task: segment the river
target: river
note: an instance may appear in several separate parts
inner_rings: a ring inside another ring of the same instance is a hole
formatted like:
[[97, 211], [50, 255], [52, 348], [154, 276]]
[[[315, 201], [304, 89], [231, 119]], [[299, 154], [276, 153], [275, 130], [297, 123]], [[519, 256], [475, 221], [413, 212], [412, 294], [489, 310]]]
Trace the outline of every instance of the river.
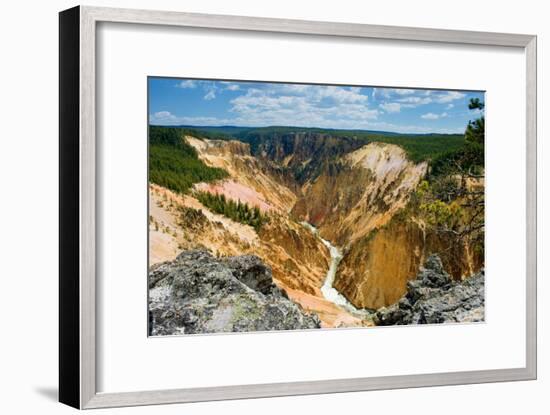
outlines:
[[371, 316], [372, 312], [366, 309], [358, 309], [349, 302], [346, 297], [341, 294], [333, 286], [339, 264], [343, 257], [341, 250], [330, 242], [324, 239], [320, 236], [317, 228], [306, 221], [300, 223], [316, 235], [329, 250], [331, 257], [330, 265], [324, 282], [321, 288], [321, 291], [324, 297], [329, 301], [344, 309], [356, 317], [363, 318]]

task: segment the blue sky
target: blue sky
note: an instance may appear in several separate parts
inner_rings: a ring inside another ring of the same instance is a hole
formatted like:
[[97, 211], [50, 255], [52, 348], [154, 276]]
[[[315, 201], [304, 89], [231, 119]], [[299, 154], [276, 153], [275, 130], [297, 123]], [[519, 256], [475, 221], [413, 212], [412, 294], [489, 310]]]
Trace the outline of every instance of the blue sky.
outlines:
[[445, 90], [403, 89], [372, 87], [356, 87], [258, 82], [236, 82], [167, 78], [149, 78], [149, 122], [154, 125], [237, 126], [288, 126], [379, 130], [406, 133], [463, 133], [468, 121], [479, 116], [479, 111], [470, 111], [467, 106], [470, 98], [484, 99], [484, 92]]

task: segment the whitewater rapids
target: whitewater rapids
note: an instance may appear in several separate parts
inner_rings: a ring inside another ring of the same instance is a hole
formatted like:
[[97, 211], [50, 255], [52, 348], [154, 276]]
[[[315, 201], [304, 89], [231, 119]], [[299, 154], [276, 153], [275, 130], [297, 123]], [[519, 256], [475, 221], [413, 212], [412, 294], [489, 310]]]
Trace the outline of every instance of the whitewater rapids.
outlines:
[[343, 257], [341, 250], [330, 242], [322, 238], [319, 234], [318, 229], [306, 221], [300, 223], [321, 240], [324, 245], [328, 248], [331, 256], [331, 262], [324, 282], [321, 288], [321, 291], [325, 299], [344, 309], [357, 317], [364, 318], [370, 316], [371, 312], [365, 309], [358, 309], [349, 302], [346, 297], [337, 291], [333, 286], [338, 267]]

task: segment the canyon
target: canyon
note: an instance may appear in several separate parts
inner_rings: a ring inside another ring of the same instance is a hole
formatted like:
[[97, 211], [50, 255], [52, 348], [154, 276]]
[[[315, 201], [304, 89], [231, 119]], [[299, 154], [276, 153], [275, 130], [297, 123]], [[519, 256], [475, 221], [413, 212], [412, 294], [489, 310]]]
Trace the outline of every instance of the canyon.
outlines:
[[[195, 151], [199, 160], [207, 166], [227, 171], [227, 177], [211, 181], [197, 181], [190, 192], [182, 193], [156, 183], [149, 184], [149, 253], [150, 279], [164, 269], [188, 269], [179, 265], [187, 257], [213, 267], [223, 267], [234, 258], [253, 256], [268, 270], [270, 284], [277, 289], [272, 300], [254, 294], [254, 309], [271, 310], [267, 303], [274, 301], [286, 310], [293, 308], [284, 301], [298, 305], [291, 328], [367, 327], [387, 322], [378, 311], [394, 306], [406, 294], [411, 281], [415, 280], [432, 254], [438, 254], [442, 272], [458, 284], [483, 269], [483, 255], [468, 238], [457, 239], [452, 233], [440, 232], [430, 224], [428, 216], [413, 203], [430, 170], [429, 160], [411, 160], [403, 146], [387, 142], [359, 139], [353, 135], [335, 136], [325, 132], [305, 131], [266, 132], [262, 131], [228, 139], [212, 139], [186, 134], [181, 139]], [[266, 219], [262, 225], [255, 227], [231, 218], [202, 203], [200, 196], [205, 192], [256, 208]], [[155, 320], [165, 321], [161, 298], [173, 298], [162, 281], [169, 281], [166, 271], [161, 278], [155, 277], [153, 304]], [[284, 329], [278, 322], [265, 326], [249, 323], [260, 331]], [[205, 333], [215, 331], [216, 323], [209, 320], [201, 323]], [[169, 328], [159, 328], [158, 334], [178, 334], [178, 328]], [[230, 308], [233, 321], [235, 310], [242, 306], [235, 298]], [[221, 331], [241, 331], [233, 322]], [[235, 283], [236, 291], [248, 293], [247, 288]], [[233, 280], [238, 273], [231, 271], [224, 280]], [[190, 257], [184, 255], [191, 252], [201, 252]], [[188, 325], [187, 332], [197, 330]]]

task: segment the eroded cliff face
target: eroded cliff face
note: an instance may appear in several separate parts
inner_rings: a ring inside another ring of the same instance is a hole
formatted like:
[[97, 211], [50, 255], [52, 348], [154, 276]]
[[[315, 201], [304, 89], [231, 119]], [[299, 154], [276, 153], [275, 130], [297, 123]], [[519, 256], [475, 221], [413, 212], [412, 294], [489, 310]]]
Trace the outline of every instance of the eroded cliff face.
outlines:
[[297, 197], [294, 193], [269, 174], [256, 158], [250, 155], [248, 145], [240, 142], [208, 140], [200, 140], [186, 136], [187, 141], [197, 149], [200, 158], [209, 165], [226, 169], [230, 174], [228, 179], [209, 184], [201, 183], [194, 185], [196, 189], [224, 195], [228, 198], [241, 201], [258, 207], [269, 215], [269, 220], [258, 233], [250, 226], [238, 223], [224, 216], [212, 212], [191, 195], [179, 195], [157, 185], [150, 185], [150, 264], [174, 259], [182, 250], [205, 249], [217, 256], [229, 256], [249, 254], [258, 255], [266, 265], [271, 268], [274, 282], [286, 292], [291, 299], [299, 304], [308, 312], [314, 312], [320, 317], [323, 327], [333, 327], [341, 324], [360, 325], [361, 321], [322, 297], [321, 289], [329, 266], [330, 255], [325, 245], [307, 229], [289, 217], [288, 212], [292, 207]]
[[253, 155], [264, 162], [273, 163], [284, 168], [300, 186], [321, 174], [326, 167], [326, 163], [331, 160], [342, 156], [361, 147], [365, 143], [353, 136], [343, 137], [335, 137], [325, 133], [309, 132], [289, 132], [287, 133], [271, 133], [267, 135], [260, 133], [247, 134], [244, 139], [251, 144]]
[[415, 164], [409, 161], [403, 149], [392, 144], [370, 143], [346, 155], [340, 163], [330, 166], [316, 179], [304, 187], [304, 197], [298, 201], [293, 210], [294, 214], [316, 225], [324, 238], [333, 241], [340, 246], [349, 246], [375, 229], [385, 225], [408, 202], [410, 194], [427, 172], [427, 163]]
[[397, 216], [385, 226], [358, 240], [350, 245], [340, 265], [334, 286], [357, 307], [375, 309], [393, 304], [406, 292], [407, 282], [415, 278], [421, 266], [429, 255], [436, 253], [440, 256], [445, 270], [456, 280], [461, 280], [478, 271], [483, 265], [483, 255], [475, 251], [467, 241], [458, 241], [450, 235], [442, 234], [429, 229], [420, 218]]
[[202, 140], [193, 137], [187, 136], [186, 141], [196, 149], [200, 158], [209, 166], [223, 168], [230, 174], [229, 179], [213, 183], [200, 183], [194, 187], [200, 190], [223, 194], [235, 200], [239, 199], [254, 206], [258, 206], [264, 211], [274, 210], [282, 212], [288, 212], [296, 202], [296, 195], [286, 186], [282, 184], [271, 174], [268, 168], [251, 155], [249, 145], [238, 141]]
[[357, 308], [377, 309], [395, 303], [405, 293], [407, 281], [415, 278], [422, 263], [431, 253], [440, 253], [446, 270], [457, 280], [475, 273], [483, 265], [483, 256], [475, 251], [467, 241], [457, 243], [453, 236], [435, 232], [428, 227], [422, 218], [409, 211], [403, 214], [412, 194], [427, 173], [427, 162], [416, 164], [408, 159], [404, 150], [395, 145], [376, 143], [370, 143], [344, 156], [342, 162], [328, 167], [318, 178], [304, 186], [304, 197], [298, 200], [292, 213], [318, 226], [322, 236], [343, 248], [344, 253], [333, 286]]
[[333, 286], [357, 308], [376, 309], [394, 304], [406, 293], [408, 281], [415, 278], [421, 266], [431, 253], [440, 254], [445, 270], [457, 281], [476, 272], [483, 266], [483, 255], [477, 252], [467, 243], [457, 243], [450, 237], [431, 231], [421, 216], [406, 210], [412, 194], [427, 173], [428, 163], [412, 163], [400, 146], [378, 143], [362, 144], [352, 138], [338, 141], [324, 134], [305, 133], [276, 136], [272, 140], [260, 138], [251, 145], [236, 141], [200, 140], [189, 136], [185, 138], [197, 151], [200, 158], [209, 166], [224, 168], [230, 177], [213, 183], [197, 183], [194, 190], [223, 194], [229, 199], [238, 200], [259, 208], [269, 216], [269, 221], [259, 231], [208, 210], [192, 195], [179, 195], [157, 185], [150, 185], [150, 264], [173, 260], [182, 251], [201, 249], [220, 257], [256, 254], [272, 271], [273, 281], [307, 312], [318, 314], [322, 327], [355, 326], [370, 324], [324, 298], [321, 289], [329, 267], [330, 255], [323, 242], [298, 222], [305, 220], [314, 224], [322, 237], [341, 248], [343, 254]]
[[421, 228], [415, 224], [391, 224], [383, 229], [374, 231], [370, 234], [351, 243], [346, 250], [333, 286], [344, 295], [355, 307], [374, 309], [391, 304], [399, 299], [405, 291], [407, 281], [414, 277], [421, 263], [424, 252], [424, 234]]

